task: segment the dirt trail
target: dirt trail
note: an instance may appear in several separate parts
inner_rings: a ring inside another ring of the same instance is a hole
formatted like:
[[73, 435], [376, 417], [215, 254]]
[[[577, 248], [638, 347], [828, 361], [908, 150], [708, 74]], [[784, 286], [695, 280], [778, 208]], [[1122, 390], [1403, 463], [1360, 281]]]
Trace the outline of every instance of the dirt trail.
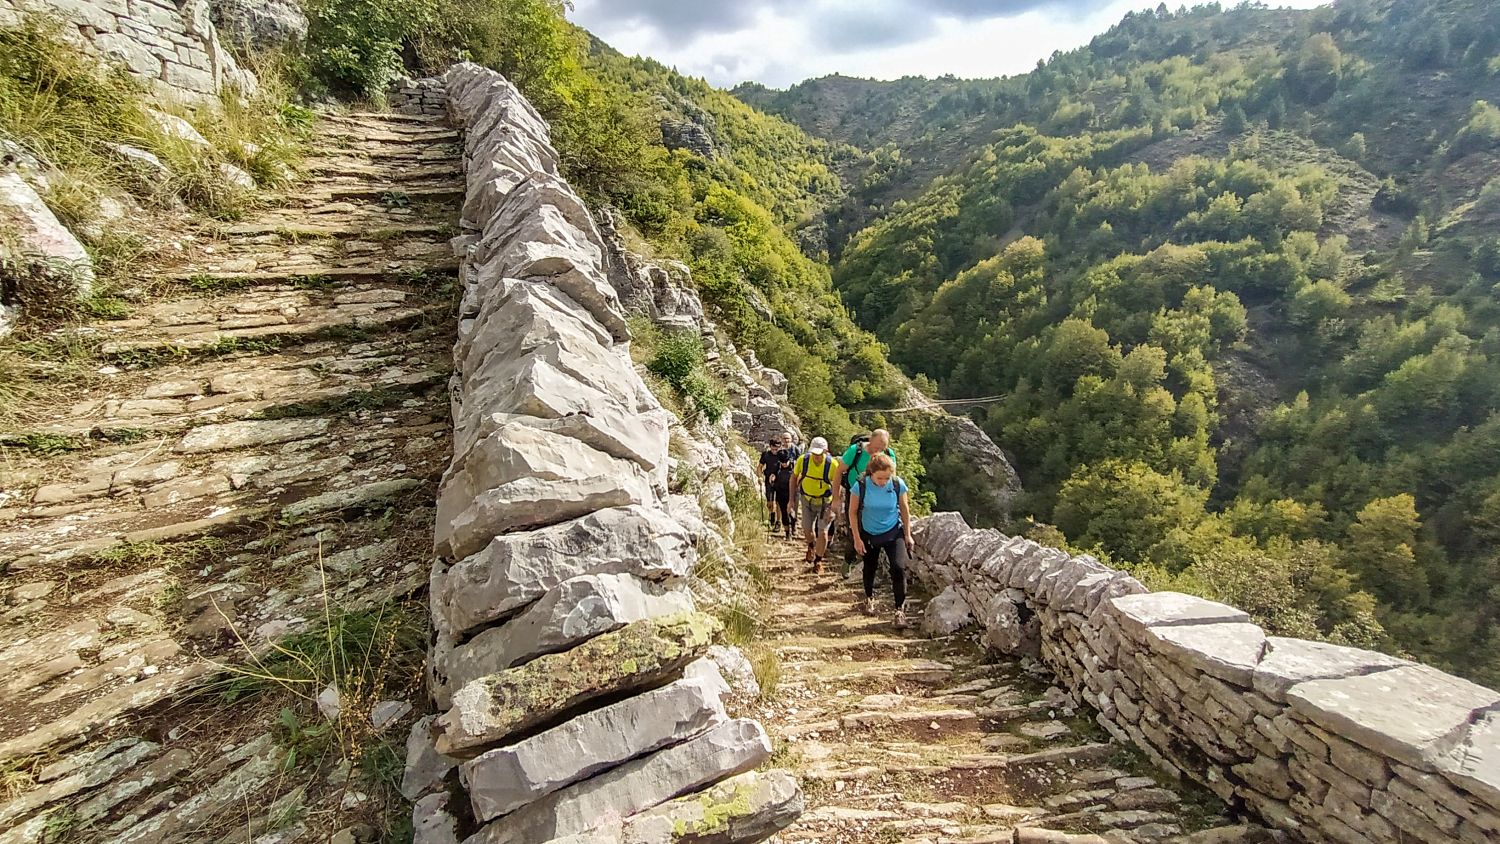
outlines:
[[[238, 662], [287, 635], [322, 624], [329, 611], [358, 611], [410, 593], [425, 583], [431, 547], [433, 490], [450, 447], [448, 398], [456, 265], [451, 249], [462, 191], [458, 134], [427, 118], [350, 113], [319, 118], [304, 181], [283, 200], [234, 223], [169, 234], [182, 245], [182, 261], [140, 277], [140, 288], [166, 294], [135, 306], [125, 319], [97, 322], [73, 333], [71, 344], [87, 346], [95, 376], [62, 402], [23, 410], [24, 424], [0, 434], [0, 662], [8, 670], [0, 682], [0, 844], [54, 840], [152, 841], [253, 840], [306, 826], [334, 829], [362, 812], [369, 794], [314, 812], [306, 808], [344, 784], [288, 775], [287, 749], [308, 736], [282, 725], [273, 737], [276, 709], [183, 702], [226, 662]], [[400, 717], [386, 726], [393, 738], [404, 731]]]
[[1223, 806], [1209, 793], [1164, 779], [1134, 752], [1113, 743], [1086, 712], [1076, 712], [1038, 667], [989, 659], [971, 634], [933, 640], [920, 633], [921, 594], [908, 598], [912, 628], [894, 629], [889, 583], [881, 577], [877, 616], [863, 614], [861, 585], [834, 572], [814, 576], [805, 569], [798, 546], [778, 542], [770, 568], [774, 612], [767, 640], [782, 659], [782, 673], [776, 697], [758, 712], [778, 745], [778, 763], [800, 772], [809, 803], [801, 821], [780, 836], [781, 842], [926, 842], [1011, 842], [1017, 827], [1104, 834], [1109, 841], [1181, 840], [1248, 841], [1260, 840], [1258, 830], [1231, 828]]

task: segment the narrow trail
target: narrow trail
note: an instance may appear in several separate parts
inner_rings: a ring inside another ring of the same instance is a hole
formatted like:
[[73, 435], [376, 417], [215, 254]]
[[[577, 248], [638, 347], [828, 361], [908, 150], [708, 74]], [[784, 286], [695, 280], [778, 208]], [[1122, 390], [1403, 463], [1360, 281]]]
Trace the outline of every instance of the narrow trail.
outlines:
[[777, 695], [757, 713], [778, 745], [778, 763], [799, 772], [807, 795], [807, 811], [779, 842], [947, 844], [1013, 841], [1017, 828], [1105, 834], [1107, 840], [1248, 842], [1260, 839], [1233, 826], [1212, 794], [1164, 779], [1136, 753], [1113, 743], [1085, 712], [1076, 712], [1039, 667], [989, 659], [971, 633], [933, 640], [920, 633], [922, 593], [908, 597], [909, 629], [895, 630], [889, 582], [882, 576], [877, 586], [878, 615], [864, 615], [859, 581], [840, 582], [836, 559], [822, 575], [813, 576], [801, 562], [801, 544], [777, 541], [767, 568], [773, 585], [772, 615], [765, 639], [781, 658], [782, 670]]
[[[319, 117], [303, 182], [277, 203], [234, 223], [161, 234], [180, 246], [180, 259], [142, 272], [138, 281], [149, 294], [124, 319], [94, 323], [72, 333], [72, 344], [87, 347], [89, 375], [62, 402], [22, 409], [22, 424], [0, 435], [0, 659], [8, 670], [0, 685], [0, 843], [38, 842], [64, 826], [79, 840], [150, 841], [248, 840], [301, 814], [268, 820], [258, 810], [295, 791], [271, 725], [252, 710], [178, 705], [227, 663], [241, 662], [286, 635], [323, 623], [327, 606], [353, 611], [411, 593], [428, 578], [435, 486], [450, 449], [448, 395], [456, 263], [451, 250], [462, 192], [458, 133], [433, 120], [395, 115], [332, 114]], [[304, 786], [297, 803], [317, 802]]]

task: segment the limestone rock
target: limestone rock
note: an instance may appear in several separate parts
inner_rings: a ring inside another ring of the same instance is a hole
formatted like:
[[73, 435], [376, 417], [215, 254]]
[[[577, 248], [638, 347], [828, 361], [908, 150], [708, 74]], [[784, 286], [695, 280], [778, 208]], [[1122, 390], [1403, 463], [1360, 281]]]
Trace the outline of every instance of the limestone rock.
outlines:
[[1259, 626], [1247, 622], [1180, 626], [1165, 626], [1148, 628], [1147, 635], [1152, 648], [1170, 655], [1195, 671], [1200, 671], [1241, 687], [1250, 687], [1252, 674], [1268, 646], [1266, 636]]
[[753, 699], [760, 695], [761, 689], [752, 664], [741, 649], [735, 646], [715, 645], [708, 650], [708, 659], [714, 663], [727, 681], [727, 685], [735, 696], [746, 699]]
[[1266, 654], [1256, 667], [1252, 680], [1255, 690], [1278, 702], [1285, 702], [1287, 692], [1298, 683], [1309, 680], [1330, 679], [1375, 673], [1409, 664], [1407, 661], [1379, 653], [1318, 642], [1280, 637], [1268, 637]]
[[1477, 712], [1500, 704], [1500, 694], [1425, 666], [1411, 665], [1363, 676], [1302, 682], [1286, 693], [1292, 709], [1323, 728], [1381, 754], [1416, 767], [1425, 767], [1452, 750], [1463, 734], [1461, 729], [1473, 721]]
[[454, 564], [434, 585], [432, 595], [434, 614], [439, 624], [456, 635], [510, 615], [565, 581], [586, 574], [626, 573], [650, 580], [687, 576], [697, 555], [687, 535], [678, 524], [653, 508], [632, 506], [604, 509], [570, 521], [536, 530], [502, 535], [490, 541], [483, 550]]
[[1146, 627], [1220, 623], [1237, 623], [1250, 621], [1247, 613], [1227, 605], [1188, 595], [1172, 592], [1156, 592], [1117, 598], [1110, 603], [1122, 628], [1139, 635]]
[[460, 766], [472, 801], [475, 817], [482, 822], [506, 814], [557, 790], [638, 757], [695, 736], [726, 719], [712, 678], [683, 679], [664, 687], [579, 716], [559, 726], [512, 745], [491, 750]]
[[413, 844], [458, 844], [457, 829], [457, 821], [448, 809], [449, 794], [445, 792], [428, 795], [417, 801], [413, 808]]
[[1021, 607], [1003, 593], [991, 598], [985, 609], [981, 619], [984, 630], [983, 641], [989, 647], [1003, 654], [1036, 657], [1041, 653], [1041, 634], [1039, 618], [1033, 615], [1023, 620]]
[[624, 826], [623, 841], [627, 844], [737, 844], [762, 841], [792, 824], [803, 811], [804, 798], [796, 779], [784, 770], [740, 774], [703, 791], [678, 798], [630, 818]]
[[221, 37], [231, 43], [248, 46], [256, 50], [263, 50], [301, 43], [307, 37], [309, 22], [299, 3], [294, 0], [212, 0], [211, 7], [213, 22]]
[[439, 494], [436, 547], [439, 554], [460, 558], [477, 552], [496, 536], [511, 530], [555, 524], [602, 509], [650, 502], [654, 497], [649, 479], [635, 464], [615, 458], [568, 437], [513, 421], [479, 442], [463, 461], [451, 468]]
[[7, 307], [23, 305], [39, 311], [65, 307], [90, 296], [94, 281], [94, 270], [88, 253], [80, 242], [57, 218], [31, 186], [16, 173], [0, 171], [0, 226], [7, 234], [0, 242], [0, 296]]
[[693, 609], [691, 594], [682, 587], [668, 588], [625, 574], [584, 575], [562, 583], [507, 624], [484, 631], [454, 650], [439, 668], [447, 677], [449, 688], [457, 689], [483, 676], [518, 665], [545, 654], [561, 651], [595, 636], [618, 629], [639, 620], [688, 612]]
[[921, 628], [924, 635], [935, 638], [950, 636], [971, 624], [974, 620], [967, 603], [957, 589], [950, 585], [926, 604], [923, 613]]
[[473, 757], [483, 745], [496, 743], [519, 731], [544, 726], [587, 700], [647, 686], [665, 679], [705, 653], [720, 625], [712, 617], [694, 613], [675, 617], [644, 620], [594, 638], [567, 652], [542, 656], [524, 665], [481, 678], [454, 692], [452, 708], [437, 719], [437, 748], [445, 754]]
[[433, 727], [437, 715], [427, 715], [413, 723], [407, 743], [405, 770], [400, 788], [401, 794], [408, 800], [415, 800], [424, 794], [440, 788], [444, 780], [459, 762], [441, 754], [435, 746]]
[[712, 137], [704, 127], [693, 121], [662, 119], [660, 125], [664, 146], [670, 149], [685, 149], [710, 160], [717, 156]]
[[193, 454], [278, 444], [319, 436], [327, 432], [331, 424], [330, 420], [314, 418], [265, 421], [247, 421], [201, 426], [190, 431], [175, 447], [175, 452]]
[[675, 796], [751, 769], [770, 756], [771, 742], [759, 724], [750, 720], [730, 720], [691, 740], [664, 749], [554, 793], [492, 823], [467, 840], [466, 844], [529, 844], [584, 832], [612, 817], [626, 817], [656, 805]]

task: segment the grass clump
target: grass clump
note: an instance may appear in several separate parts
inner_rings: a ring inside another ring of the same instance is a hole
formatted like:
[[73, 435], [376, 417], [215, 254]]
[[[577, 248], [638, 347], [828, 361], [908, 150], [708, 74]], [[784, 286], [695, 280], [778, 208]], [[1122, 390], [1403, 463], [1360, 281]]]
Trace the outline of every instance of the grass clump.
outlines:
[[[363, 611], [334, 606], [326, 595], [321, 629], [292, 635], [274, 644], [266, 655], [260, 657], [246, 647], [247, 664], [224, 666], [229, 676], [211, 687], [223, 703], [233, 703], [253, 696], [280, 695], [286, 700], [288, 714], [282, 714], [283, 745], [298, 752], [297, 765], [326, 757], [335, 751], [356, 766], [365, 765], [366, 756], [383, 741], [368, 719], [375, 704], [386, 699], [411, 699], [421, 683], [428, 639], [422, 611], [416, 606], [392, 602]], [[328, 730], [304, 725], [310, 720], [324, 720], [317, 708], [318, 696], [331, 687], [336, 690], [341, 714], [326, 725]]]
[[676, 396], [687, 403], [692, 415], [698, 416], [712, 424], [716, 424], [728, 409], [728, 399], [705, 369], [706, 351], [701, 337], [687, 331], [666, 333], [651, 331], [636, 340], [645, 348], [647, 369], [669, 386]]

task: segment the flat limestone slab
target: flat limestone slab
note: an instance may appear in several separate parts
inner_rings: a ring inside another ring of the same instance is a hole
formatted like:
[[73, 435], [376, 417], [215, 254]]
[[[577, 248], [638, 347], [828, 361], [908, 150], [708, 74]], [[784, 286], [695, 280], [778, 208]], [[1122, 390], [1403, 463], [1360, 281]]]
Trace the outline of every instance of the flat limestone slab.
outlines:
[[564, 789], [493, 822], [464, 842], [464, 844], [533, 844], [589, 831], [613, 818], [627, 817], [679, 795], [751, 769], [770, 756], [771, 741], [759, 724], [746, 718], [727, 722], [687, 742], [675, 745]]
[[748, 772], [729, 779], [706, 790], [670, 801], [626, 820], [623, 837], [624, 844], [737, 844], [762, 841], [792, 824], [803, 812], [804, 798], [797, 780], [785, 771], [773, 770], [765, 772]]
[[727, 719], [717, 690], [724, 682], [716, 676], [685, 679], [577, 717], [561, 725], [513, 745], [489, 751], [460, 766], [477, 820], [486, 821], [518, 809], [559, 789], [666, 746], [692, 738]]
[[602, 634], [569, 651], [543, 656], [526, 664], [475, 680], [454, 693], [451, 709], [439, 717], [435, 726], [439, 753], [469, 759], [487, 745], [496, 744], [516, 732], [542, 726], [590, 699], [651, 685], [665, 679], [706, 653], [721, 625], [713, 618], [699, 612], [640, 621], [610, 633]]
[[1303, 682], [1291, 688], [1286, 697], [1293, 710], [1331, 732], [1415, 767], [1430, 768], [1438, 758], [1454, 750], [1463, 739], [1476, 711], [1500, 704], [1500, 694], [1428, 667], [1412, 665], [1364, 676]]
[[1444, 776], [1459, 787], [1479, 797], [1493, 809], [1500, 811], [1500, 713], [1492, 711], [1486, 713], [1472, 725], [1463, 741], [1450, 753], [1439, 760], [1438, 767]]
[[1146, 630], [1147, 641], [1153, 648], [1195, 669], [1203, 671], [1226, 682], [1247, 688], [1251, 686], [1252, 674], [1265, 652], [1268, 640], [1260, 626], [1246, 623], [1224, 623], [1183, 626], [1169, 626], [1151, 627]]
[[1224, 604], [1184, 594], [1172, 592], [1154, 592], [1115, 598], [1109, 603], [1122, 628], [1137, 635], [1149, 627], [1223, 623], [1238, 623], [1250, 621], [1249, 614]]
[[1309, 680], [1334, 679], [1371, 674], [1410, 664], [1406, 661], [1380, 653], [1324, 643], [1273, 636], [1267, 638], [1267, 652], [1253, 673], [1252, 682], [1254, 689], [1275, 701], [1285, 703], [1287, 691], [1297, 684]]

